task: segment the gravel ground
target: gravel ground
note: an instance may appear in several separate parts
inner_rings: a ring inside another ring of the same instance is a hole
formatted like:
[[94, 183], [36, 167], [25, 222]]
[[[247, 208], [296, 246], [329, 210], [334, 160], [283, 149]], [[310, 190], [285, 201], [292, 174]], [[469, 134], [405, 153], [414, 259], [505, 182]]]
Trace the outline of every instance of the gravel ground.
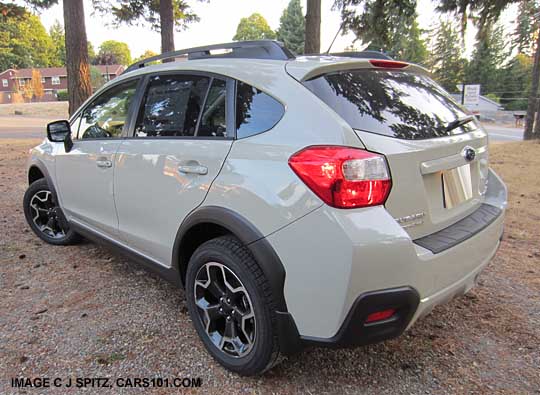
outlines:
[[[107, 377], [113, 379], [129, 377], [201, 377], [201, 389], [178, 389], [183, 393], [280, 393], [451, 394], [540, 393], [540, 247], [539, 243], [540, 199], [540, 145], [536, 143], [513, 143], [492, 145], [491, 163], [510, 186], [510, 200], [505, 237], [499, 252], [481, 277], [479, 285], [468, 294], [436, 309], [400, 338], [380, 344], [351, 350], [310, 349], [302, 354], [289, 359], [262, 377], [243, 378], [224, 370], [208, 356], [191, 325], [182, 291], [102, 248], [90, 243], [67, 247], [54, 247], [45, 244], [33, 235], [25, 223], [21, 203], [26, 186], [24, 165], [28, 149], [35, 140], [0, 140], [0, 222], [2, 226], [0, 241], [0, 394], [21, 393], [11, 387], [11, 377]], [[75, 393], [74, 388], [27, 389], [25, 393]], [[87, 393], [125, 393], [137, 390], [87, 388]], [[152, 389], [153, 393], [172, 393], [165, 389]]]

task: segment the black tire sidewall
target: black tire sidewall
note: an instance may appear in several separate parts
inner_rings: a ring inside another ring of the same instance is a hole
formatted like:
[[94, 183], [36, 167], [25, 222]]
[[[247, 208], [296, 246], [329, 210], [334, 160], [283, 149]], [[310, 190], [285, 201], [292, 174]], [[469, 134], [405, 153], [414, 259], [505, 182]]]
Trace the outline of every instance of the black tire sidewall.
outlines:
[[[186, 275], [186, 294], [188, 309], [196, 330], [207, 349], [216, 360], [228, 369], [243, 375], [251, 375], [261, 373], [271, 366], [274, 358], [274, 335], [272, 325], [271, 312], [263, 294], [261, 293], [252, 270], [234, 251], [216, 243], [214, 239], [205, 243], [199, 247], [191, 257]], [[205, 331], [196, 306], [193, 293], [195, 277], [201, 267], [207, 262], [218, 262], [229, 268], [243, 283], [249, 295], [255, 313], [256, 333], [255, 344], [247, 356], [237, 358], [227, 355], [212, 343]]]
[[[46, 180], [47, 179], [40, 179], [33, 182], [27, 189], [24, 195], [23, 202], [23, 207], [26, 220], [33, 232], [41, 239], [49, 244], [58, 245], [66, 245], [71, 244], [77, 241], [77, 235], [73, 230], [69, 229], [65, 232], [65, 236], [61, 238], [53, 238], [40, 231], [34, 223], [32, 218], [32, 214], [30, 204], [32, 198], [37, 192], [46, 190], [52, 192]], [[58, 203], [54, 200], [55, 206]], [[54, 199], [54, 193], [52, 198]]]

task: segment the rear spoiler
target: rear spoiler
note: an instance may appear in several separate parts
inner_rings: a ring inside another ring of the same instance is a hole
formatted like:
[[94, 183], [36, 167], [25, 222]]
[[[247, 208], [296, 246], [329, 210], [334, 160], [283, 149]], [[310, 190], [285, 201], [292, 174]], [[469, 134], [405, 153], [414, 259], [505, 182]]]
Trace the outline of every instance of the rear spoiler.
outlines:
[[306, 81], [325, 74], [338, 71], [364, 69], [396, 69], [410, 71], [425, 74], [430, 74], [428, 70], [421, 66], [411, 63], [382, 59], [367, 59], [347, 57], [323, 56], [307, 56], [298, 58], [287, 63], [285, 67], [288, 74], [299, 81]]

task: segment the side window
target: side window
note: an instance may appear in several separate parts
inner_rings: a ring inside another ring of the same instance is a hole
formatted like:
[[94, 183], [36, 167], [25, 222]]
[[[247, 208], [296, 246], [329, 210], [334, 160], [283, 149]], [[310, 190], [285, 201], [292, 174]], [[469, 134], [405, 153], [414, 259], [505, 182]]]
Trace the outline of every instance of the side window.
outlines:
[[136, 137], [163, 137], [194, 136], [200, 112], [208, 89], [209, 77], [182, 75], [162, 75], [152, 77], [149, 83], [145, 97], [145, 101], [140, 110], [135, 131]]
[[245, 83], [237, 81], [236, 104], [236, 118], [237, 138], [242, 138], [264, 132], [272, 128], [281, 118], [284, 112], [284, 108], [282, 104], [270, 96], [259, 90]]
[[207, 96], [204, 109], [201, 118], [197, 134], [197, 136], [223, 137], [227, 137], [226, 120], [226, 98], [227, 94], [226, 89], [226, 81], [215, 78], [213, 81]]
[[112, 138], [120, 136], [127, 121], [128, 111], [136, 90], [138, 80], [134, 80], [123, 84], [116, 85], [98, 97], [88, 106], [84, 109], [79, 129], [79, 139], [96, 138]]

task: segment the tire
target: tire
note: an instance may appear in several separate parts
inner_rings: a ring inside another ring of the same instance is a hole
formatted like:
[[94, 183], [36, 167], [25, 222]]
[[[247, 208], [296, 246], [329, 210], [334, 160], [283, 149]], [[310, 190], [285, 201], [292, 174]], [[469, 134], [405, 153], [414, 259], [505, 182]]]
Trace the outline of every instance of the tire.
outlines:
[[[245, 376], [261, 374], [275, 365], [278, 361], [279, 353], [275, 314], [276, 310], [269, 283], [250, 252], [239, 240], [231, 236], [223, 236], [206, 242], [199, 246], [190, 259], [186, 275], [186, 293], [188, 309], [196, 330], [208, 351], [220, 364], [229, 370]], [[236, 326], [236, 342], [219, 341], [219, 331], [226, 335], [231, 333], [227, 325]], [[220, 287], [225, 289], [231, 297], [231, 304], [218, 300], [215, 292], [219, 293]], [[220, 285], [220, 268], [227, 278], [227, 283], [238, 292], [232, 294], [229, 287]], [[205, 315], [205, 310], [198, 306], [209, 302], [207, 309], [211, 314]], [[224, 311], [220, 313], [214, 309], [216, 305], [223, 306]], [[207, 330], [206, 323], [211, 315], [218, 318], [211, 320]], [[247, 335], [251, 335], [251, 345], [246, 346]], [[254, 318], [248, 318], [250, 310], [253, 314]], [[247, 308], [247, 301], [252, 308]], [[228, 323], [227, 316], [232, 317]], [[213, 341], [208, 333], [212, 333]], [[233, 311], [227, 310], [232, 306]], [[244, 325], [240, 328], [240, 321]]]
[[[81, 237], [71, 229], [64, 219], [62, 222], [63, 215], [46, 180], [42, 178], [33, 182], [27, 189], [24, 195], [23, 202], [24, 213], [27, 222], [35, 234], [44, 241], [50, 244], [57, 245], [69, 245], [74, 244], [80, 241]], [[42, 205], [37, 212], [37, 204]], [[38, 212], [42, 213], [35, 219]]]

